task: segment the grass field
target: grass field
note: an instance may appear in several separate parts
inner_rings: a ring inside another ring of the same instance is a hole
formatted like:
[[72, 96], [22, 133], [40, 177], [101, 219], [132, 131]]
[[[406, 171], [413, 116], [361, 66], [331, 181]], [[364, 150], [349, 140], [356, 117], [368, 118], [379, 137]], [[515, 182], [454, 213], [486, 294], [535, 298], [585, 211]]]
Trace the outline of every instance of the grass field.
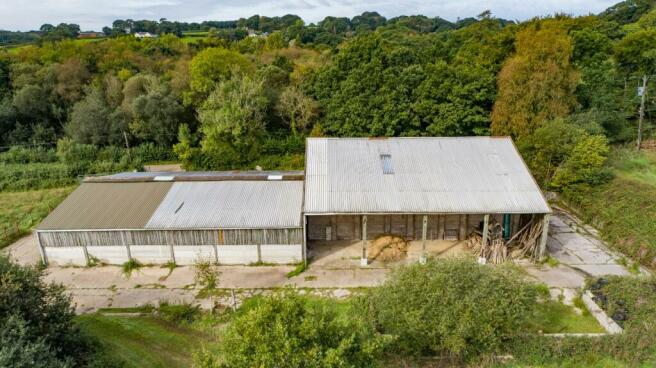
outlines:
[[613, 150], [609, 162], [609, 166], [614, 176], [610, 182], [589, 190], [577, 191], [566, 194], [567, 201], [584, 219], [600, 229], [602, 237], [612, 246], [625, 254], [629, 257], [652, 269], [656, 269], [656, 152], [637, 152], [631, 149], [622, 148]]
[[151, 316], [106, 316], [99, 314], [77, 316], [77, 321], [82, 330], [99, 340], [105, 354], [123, 362], [126, 367], [147, 367], [160, 368], [190, 367], [192, 362], [192, 353], [204, 346], [214, 351], [217, 343], [212, 341], [211, 337], [194, 324], [188, 325], [182, 325]]
[[33, 227], [37, 225], [53, 209], [75, 188], [73, 187], [65, 187], [61, 188], [40, 190], [21, 192], [0, 192], [0, 248], [6, 247], [17, 239], [29, 233]]

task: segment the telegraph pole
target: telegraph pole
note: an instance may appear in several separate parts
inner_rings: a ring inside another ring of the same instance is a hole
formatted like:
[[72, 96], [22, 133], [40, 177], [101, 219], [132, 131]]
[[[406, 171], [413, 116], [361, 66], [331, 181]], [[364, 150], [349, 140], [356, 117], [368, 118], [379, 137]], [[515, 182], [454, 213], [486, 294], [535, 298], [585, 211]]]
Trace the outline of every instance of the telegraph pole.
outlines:
[[643, 75], [642, 80], [643, 81], [642, 88], [640, 91], [641, 99], [639, 114], [638, 132], [637, 139], [637, 150], [639, 151], [641, 148], [642, 135], [644, 116], [645, 108], [645, 104], [647, 89], [647, 82], [649, 77], [647, 75]]

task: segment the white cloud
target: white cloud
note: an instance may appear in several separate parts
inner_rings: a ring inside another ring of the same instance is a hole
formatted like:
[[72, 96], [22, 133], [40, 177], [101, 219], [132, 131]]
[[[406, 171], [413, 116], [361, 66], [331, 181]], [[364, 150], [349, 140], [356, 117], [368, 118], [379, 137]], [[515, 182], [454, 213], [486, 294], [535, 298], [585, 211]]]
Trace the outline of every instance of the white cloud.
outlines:
[[309, 22], [316, 22], [328, 15], [352, 17], [365, 11], [377, 11], [388, 18], [400, 15], [422, 14], [433, 17], [438, 16], [451, 20], [475, 16], [485, 10], [491, 10], [495, 16], [510, 19], [522, 20], [537, 16], [563, 12], [575, 15], [597, 13], [614, 4], [619, 0], [453, 0], [430, 1], [410, 0], [283, 0], [276, 1], [254, 0], [231, 1], [223, 0], [26, 0], [1, 0], [0, 5], [0, 29], [19, 30], [37, 29], [43, 23], [58, 23], [63, 22], [80, 24], [82, 29], [99, 29], [117, 19], [151, 19], [156, 20], [160, 18], [183, 21], [227, 20], [250, 16], [256, 14], [271, 16], [289, 14], [297, 14]]

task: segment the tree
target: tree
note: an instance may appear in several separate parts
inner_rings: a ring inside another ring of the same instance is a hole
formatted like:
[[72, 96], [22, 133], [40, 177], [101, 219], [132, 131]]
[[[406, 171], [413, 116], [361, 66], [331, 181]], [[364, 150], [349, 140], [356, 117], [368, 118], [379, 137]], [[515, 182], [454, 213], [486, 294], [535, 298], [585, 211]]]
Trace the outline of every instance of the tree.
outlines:
[[0, 255], [0, 367], [68, 367], [82, 365], [87, 361], [92, 350], [89, 340], [83, 337], [74, 323], [74, 310], [71, 306], [71, 300], [62, 285], [48, 284], [43, 281], [44, 273], [35, 267], [25, 267], [12, 263], [5, 255]]
[[193, 58], [190, 65], [190, 87], [194, 95], [187, 97], [187, 102], [198, 101], [208, 96], [216, 87], [220, 82], [225, 81], [236, 75], [248, 75], [254, 72], [254, 68], [250, 61], [245, 57], [237, 52], [221, 48], [209, 48], [202, 51]]
[[[253, 300], [243, 307], [244, 312], [231, 323], [222, 342], [226, 367], [286, 367], [290, 368], [313, 367], [321, 368], [336, 367], [374, 367], [389, 339], [374, 333], [370, 325], [355, 313], [349, 314], [349, 318], [340, 318], [336, 312], [333, 301], [315, 300], [302, 296], [291, 290], [286, 290], [280, 294]], [[212, 361], [206, 357], [195, 361], [200, 367], [211, 367]], [[207, 365], [198, 364], [199, 360], [205, 361]]]
[[122, 134], [127, 128], [125, 120], [120, 118], [109, 107], [106, 102], [102, 92], [96, 88], [91, 88], [87, 93], [84, 99], [78, 102], [73, 106], [69, 121], [65, 127], [67, 135], [79, 143], [99, 145], [105, 145], [111, 143], [121, 143], [123, 138]]
[[56, 78], [55, 91], [66, 103], [74, 103], [78, 101], [83, 97], [84, 87], [90, 77], [90, 73], [84, 64], [77, 58], [71, 58], [55, 66], [54, 70]]
[[203, 103], [198, 111], [198, 118], [201, 124], [200, 129], [203, 135], [201, 145], [203, 152], [210, 157], [210, 165], [214, 168], [227, 168], [235, 164], [247, 162], [254, 154], [253, 149], [258, 140], [266, 132], [266, 123], [264, 119], [268, 103], [264, 90], [262, 82], [248, 77], [221, 82], [216, 89]]
[[556, 25], [542, 25], [536, 23], [519, 32], [515, 43], [516, 51], [515, 55], [506, 61], [498, 77], [498, 93], [492, 113], [492, 133], [496, 135], [510, 135], [518, 139], [538, 128], [546, 121], [568, 115], [577, 105], [575, 90], [579, 81], [579, 74], [571, 64], [572, 44], [565, 31]]
[[280, 115], [289, 125], [293, 133], [295, 134], [299, 131], [303, 132], [310, 126], [310, 122], [314, 119], [317, 114], [318, 107], [316, 102], [311, 98], [307, 96], [295, 86], [289, 86], [283, 90], [276, 106], [276, 110]]
[[545, 124], [529, 135], [523, 137], [518, 143], [519, 149], [536, 179], [545, 188], [561, 191], [578, 184], [591, 185], [597, 184], [605, 179], [603, 168], [608, 155], [609, 149], [606, 137], [602, 134], [592, 134], [578, 126], [559, 118]]
[[381, 332], [395, 337], [394, 348], [400, 352], [419, 356], [431, 354], [461, 357], [470, 357], [480, 353], [498, 351], [505, 339], [521, 334], [521, 327], [534, 310], [538, 294], [535, 286], [525, 279], [523, 275], [511, 267], [490, 267], [465, 259], [430, 260], [425, 264], [415, 264], [395, 270], [380, 287], [373, 289], [370, 296], [370, 312]]

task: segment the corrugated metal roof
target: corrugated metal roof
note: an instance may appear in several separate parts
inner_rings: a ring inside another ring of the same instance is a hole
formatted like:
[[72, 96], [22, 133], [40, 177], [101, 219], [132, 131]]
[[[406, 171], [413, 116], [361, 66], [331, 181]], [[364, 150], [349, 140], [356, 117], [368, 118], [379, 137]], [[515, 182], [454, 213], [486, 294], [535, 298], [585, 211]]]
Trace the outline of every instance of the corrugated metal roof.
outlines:
[[162, 181], [221, 181], [236, 180], [240, 181], [247, 180], [303, 180], [303, 171], [254, 171], [207, 171], [185, 172], [124, 172], [110, 175], [90, 177], [85, 178], [85, 182], [139, 182]]
[[146, 228], [175, 228], [179, 229], [194, 228], [290, 228], [302, 226], [301, 220], [303, 181], [218, 181], [214, 182], [174, 182], [171, 189], [146, 225]]
[[[551, 211], [541, 192], [514, 146], [510, 138], [478, 137], [396, 138], [378, 139], [356, 138], [308, 138], [306, 147], [305, 214], [336, 213], [547, 213]], [[381, 164], [381, 155], [389, 155], [393, 170], [393, 174], [385, 174]]]
[[38, 229], [45, 230], [88, 229], [138, 229], [144, 227], [171, 187], [173, 183], [158, 182], [156, 183], [84, 183], [72, 193], [39, 225]]

